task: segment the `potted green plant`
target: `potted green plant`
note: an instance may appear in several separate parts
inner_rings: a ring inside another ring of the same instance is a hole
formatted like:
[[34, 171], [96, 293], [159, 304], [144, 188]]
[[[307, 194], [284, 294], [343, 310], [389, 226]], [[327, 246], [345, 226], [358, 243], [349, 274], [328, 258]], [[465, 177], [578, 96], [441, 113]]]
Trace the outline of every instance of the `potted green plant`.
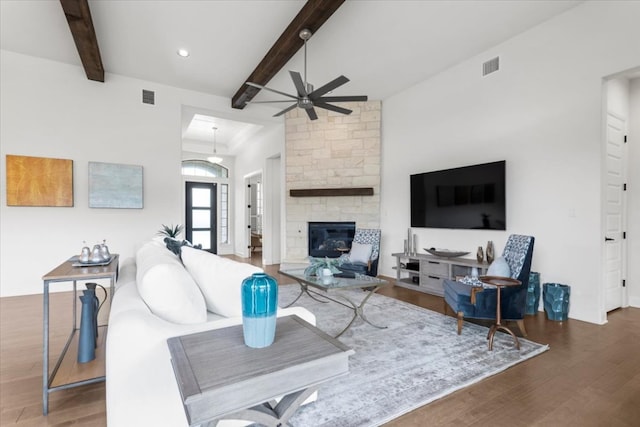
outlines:
[[162, 224], [162, 228], [159, 230], [157, 234], [161, 236], [165, 236], [173, 239], [177, 239], [177, 236], [182, 232], [183, 228], [183, 226], [179, 224], [174, 226], [173, 224], [169, 226]]
[[333, 275], [341, 272], [338, 268], [343, 262], [342, 258], [327, 258], [329, 257], [321, 258], [309, 257], [310, 264], [305, 270], [305, 276], [322, 276], [322, 269], [329, 269]]

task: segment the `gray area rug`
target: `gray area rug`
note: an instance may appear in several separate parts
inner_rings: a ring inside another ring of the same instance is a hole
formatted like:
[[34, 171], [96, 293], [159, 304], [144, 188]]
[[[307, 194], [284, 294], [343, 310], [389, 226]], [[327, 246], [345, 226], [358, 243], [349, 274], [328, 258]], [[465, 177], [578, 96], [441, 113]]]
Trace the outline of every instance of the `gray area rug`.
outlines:
[[[293, 427], [349, 427], [378, 426], [414, 409], [488, 377], [548, 350], [548, 347], [520, 338], [521, 350], [516, 350], [511, 337], [503, 333], [496, 333], [493, 352], [488, 351], [487, 328], [466, 322], [459, 337], [456, 332], [456, 319], [381, 295], [373, 295], [364, 308], [369, 320], [375, 324], [386, 325], [388, 329], [377, 329], [359, 319], [338, 339], [356, 351], [350, 358], [350, 374], [321, 385], [317, 401], [300, 408], [289, 422]], [[304, 295], [294, 304], [307, 308], [316, 315], [317, 327], [333, 336], [340, 332], [351, 318], [350, 310], [332, 302], [322, 304]], [[297, 285], [279, 287], [279, 303], [282, 307], [294, 300], [300, 290]], [[352, 297], [358, 302], [365, 296], [365, 292], [355, 290]]]

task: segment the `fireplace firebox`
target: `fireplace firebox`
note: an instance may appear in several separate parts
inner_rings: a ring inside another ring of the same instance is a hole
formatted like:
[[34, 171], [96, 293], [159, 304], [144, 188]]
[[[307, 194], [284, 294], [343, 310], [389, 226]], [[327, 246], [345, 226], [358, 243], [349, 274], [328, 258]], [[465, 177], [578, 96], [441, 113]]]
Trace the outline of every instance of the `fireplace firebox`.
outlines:
[[308, 245], [309, 255], [313, 257], [324, 257], [335, 258], [340, 256], [341, 254], [350, 250], [355, 233], [356, 226], [355, 222], [308, 222]]

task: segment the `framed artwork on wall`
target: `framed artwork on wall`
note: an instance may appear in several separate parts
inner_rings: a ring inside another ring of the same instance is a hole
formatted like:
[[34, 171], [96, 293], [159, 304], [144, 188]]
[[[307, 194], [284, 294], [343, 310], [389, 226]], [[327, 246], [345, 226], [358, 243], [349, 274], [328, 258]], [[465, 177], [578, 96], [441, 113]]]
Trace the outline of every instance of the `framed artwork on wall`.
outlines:
[[143, 209], [143, 166], [94, 162], [89, 162], [89, 208], [108, 208]]
[[73, 160], [63, 159], [23, 156], [16, 155], [6, 155], [7, 206], [69, 207], [73, 207]]

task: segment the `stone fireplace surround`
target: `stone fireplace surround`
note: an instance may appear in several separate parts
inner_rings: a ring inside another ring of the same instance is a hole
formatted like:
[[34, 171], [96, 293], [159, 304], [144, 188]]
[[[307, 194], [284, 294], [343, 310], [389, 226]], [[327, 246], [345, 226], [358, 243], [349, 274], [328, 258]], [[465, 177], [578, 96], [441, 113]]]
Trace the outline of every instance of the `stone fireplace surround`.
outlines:
[[[308, 254], [308, 222], [355, 222], [357, 228], [380, 228], [381, 110], [381, 101], [368, 101], [355, 103], [344, 103], [345, 107], [354, 111], [348, 116], [317, 108], [318, 120], [310, 121], [303, 110], [295, 109], [287, 113], [285, 119], [285, 152], [284, 156], [285, 192], [285, 228], [286, 240], [283, 260], [290, 262], [306, 261]], [[290, 197], [290, 190], [301, 189], [352, 188], [357, 187], [373, 187], [373, 195]]]

